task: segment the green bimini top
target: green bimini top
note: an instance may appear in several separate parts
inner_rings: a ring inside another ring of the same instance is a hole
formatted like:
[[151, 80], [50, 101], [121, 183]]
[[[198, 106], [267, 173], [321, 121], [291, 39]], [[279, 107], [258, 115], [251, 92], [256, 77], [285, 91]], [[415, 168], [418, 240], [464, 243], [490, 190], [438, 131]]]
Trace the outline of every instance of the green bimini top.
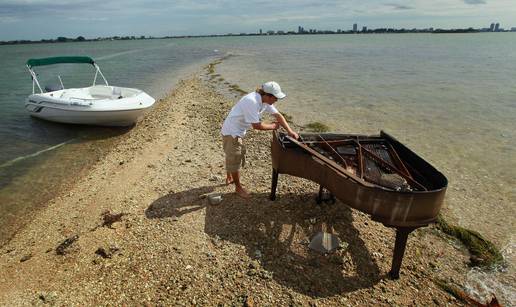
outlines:
[[94, 60], [92, 58], [85, 56], [61, 56], [59, 57], [54, 57], [35, 59], [29, 59], [26, 64], [31, 68], [37, 66], [51, 65], [55, 64], [66, 63], [79, 63], [94, 64]]

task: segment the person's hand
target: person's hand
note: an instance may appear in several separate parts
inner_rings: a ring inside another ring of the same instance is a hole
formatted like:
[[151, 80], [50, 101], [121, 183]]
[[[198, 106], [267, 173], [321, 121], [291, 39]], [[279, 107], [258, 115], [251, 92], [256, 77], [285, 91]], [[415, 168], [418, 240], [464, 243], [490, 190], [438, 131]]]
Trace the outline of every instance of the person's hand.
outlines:
[[288, 133], [289, 136], [296, 140], [300, 139], [299, 138], [299, 136], [296, 132], [292, 131]]

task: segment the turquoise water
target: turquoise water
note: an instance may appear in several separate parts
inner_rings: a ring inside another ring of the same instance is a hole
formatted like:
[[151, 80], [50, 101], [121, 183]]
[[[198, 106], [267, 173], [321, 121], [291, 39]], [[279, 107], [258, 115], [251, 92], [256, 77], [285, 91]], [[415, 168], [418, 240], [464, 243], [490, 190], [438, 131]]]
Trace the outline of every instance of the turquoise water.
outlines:
[[[89, 55], [97, 60], [111, 84], [140, 88], [157, 97], [169, 90], [177, 79], [217, 56], [232, 54], [216, 68], [225, 80], [250, 91], [266, 80], [274, 80], [280, 83], [288, 98], [278, 103], [278, 108], [293, 116], [295, 122], [302, 125], [316, 121], [325, 122], [335, 131], [351, 133], [376, 133], [382, 129], [392, 134], [444, 172], [450, 181], [444, 212], [461, 225], [477, 230], [503, 248], [509, 261], [514, 263], [516, 200], [516, 36], [512, 33], [483, 33], [477, 34], [328, 35], [307, 36], [237, 37], [73, 43], [38, 45], [0, 46], [0, 164], [11, 163], [9, 167], [0, 168], [0, 203], [18, 209], [22, 203], [11, 195], [21, 195], [27, 185], [33, 185], [51, 170], [42, 167], [47, 153], [12, 163], [15, 158], [33, 154], [64, 142], [71, 142], [61, 147], [77, 153], [86, 151], [94, 156], [103, 142], [125, 131], [52, 124], [30, 118], [23, 109], [23, 101], [32, 90], [31, 81], [24, 64], [28, 58], [61, 55]], [[514, 277], [482, 275], [481, 281], [494, 279], [497, 286], [488, 286], [507, 302], [515, 302]], [[59, 71], [67, 88], [73, 83], [89, 84], [93, 72], [88, 65], [83, 67], [66, 66]], [[69, 155], [59, 155], [59, 150], [47, 152], [60, 158], [65, 166], [78, 163]], [[54, 68], [37, 70], [51, 73], [44, 82], [56, 83]], [[23, 175], [39, 167], [28, 180]], [[66, 167], [53, 172], [66, 172]], [[12, 220], [20, 217], [14, 213]]]

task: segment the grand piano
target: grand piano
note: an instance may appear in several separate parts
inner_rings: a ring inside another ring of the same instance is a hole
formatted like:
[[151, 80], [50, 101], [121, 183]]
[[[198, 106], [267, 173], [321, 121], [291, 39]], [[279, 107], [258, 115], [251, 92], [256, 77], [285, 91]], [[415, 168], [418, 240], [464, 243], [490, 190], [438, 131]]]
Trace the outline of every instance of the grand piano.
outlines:
[[324, 134], [303, 134], [296, 140], [281, 132], [274, 131], [272, 143], [272, 162], [273, 172], [270, 199], [275, 200], [279, 174], [287, 174], [311, 180], [320, 185], [318, 200], [322, 197], [323, 188], [327, 190], [335, 197], [347, 205], [369, 215], [372, 220], [380, 222], [384, 225], [397, 229], [391, 269], [389, 275], [394, 279], [399, 278], [399, 273], [408, 237], [413, 230], [435, 222], [443, 202], [447, 186], [447, 178], [431, 165], [393, 137], [381, 130], [380, 135]]

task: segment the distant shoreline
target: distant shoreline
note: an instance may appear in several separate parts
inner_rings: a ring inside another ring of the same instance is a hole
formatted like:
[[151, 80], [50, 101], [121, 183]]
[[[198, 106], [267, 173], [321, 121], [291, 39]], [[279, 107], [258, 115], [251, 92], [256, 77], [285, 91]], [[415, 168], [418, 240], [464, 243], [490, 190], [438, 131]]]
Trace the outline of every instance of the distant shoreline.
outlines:
[[363, 31], [318, 31], [301, 33], [290, 31], [288, 32], [278, 31], [274, 33], [241, 33], [235, 34], [231, 33], [225, 34], [203, 35], [193, 35], [171, 36], [156, 37], [150, 36], [121, 36], [103, 37], [88, 39], [81, 36], [75, 38], [59, 37], [55, 39], [27, 40], [20, 40], [0, 41], [0, 45], [42, 44], [47, 43], [91, 42], [94, 41], [114, 41], [137, 40], [171, 39], [174, 38], [197, 38], [220, 37], [265, 36], [286, 36], [309, 35], [328, 35], [361, 34], [458, 34], [481, 33], [499, 33], [516, 32], [516, 31], [505, 30], [496, 32], [486, 31], [479, 29], [467, 28], [469, 29], [437, 29], [433, 30], [425, 29], [383, 29], [378, 29]]

